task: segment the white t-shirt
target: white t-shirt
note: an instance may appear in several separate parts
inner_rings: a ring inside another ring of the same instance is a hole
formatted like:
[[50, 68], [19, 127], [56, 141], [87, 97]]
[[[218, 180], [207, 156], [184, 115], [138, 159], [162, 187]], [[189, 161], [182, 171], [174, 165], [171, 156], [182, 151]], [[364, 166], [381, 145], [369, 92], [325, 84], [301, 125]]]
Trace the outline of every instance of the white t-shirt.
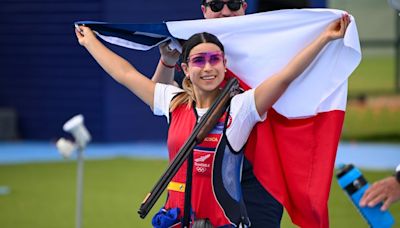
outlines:
[[[255, 107], [254, 92], [254, 88], [243, 93], [234, 96], [231, 101], [230, 114], [232, 121], [230, 125], [226, 130], [227, 139], [229, 143], [235, 151], [239, 151], [243, 147], [246, 142], [253, 127], [257, 122], [265, 120], [266, 114], [260, 117]], [[175, 86], [157, 83], [155, 87], [153, 113], [160, 116], [163, 115], [167, 118], [167, 122], [169, 122], [169, 109], [172, 98], [178, 93], [182, 92], [183, 90]], [[203, 115], [207, 112], [208, 108], [204, 108], [202, 109], [196, 108], [196, 110], [200, 120]]]

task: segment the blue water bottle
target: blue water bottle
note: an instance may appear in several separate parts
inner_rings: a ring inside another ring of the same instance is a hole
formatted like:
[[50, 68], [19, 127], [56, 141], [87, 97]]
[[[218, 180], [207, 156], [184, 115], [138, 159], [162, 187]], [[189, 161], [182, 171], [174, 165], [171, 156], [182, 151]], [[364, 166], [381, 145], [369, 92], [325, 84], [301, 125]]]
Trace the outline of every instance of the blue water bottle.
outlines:
[[374, 207], [360, 207], [359, 203], [364, 193], [369, 187], [369, 185], [359, 169], [355, 168], [351, 163], [347, 165], [342, 165], [339, 167], [339, 171], [336, 175], [340, 186], [345, 191], [352, 201], [353, 205], [356, 207], [359, 212], [369, 225], [373, 228], [390, 228], [394, 224], [394, 220], [392, 216], [389, 211], [381, 211], [380, 208], [383, 205], [380, 203]]

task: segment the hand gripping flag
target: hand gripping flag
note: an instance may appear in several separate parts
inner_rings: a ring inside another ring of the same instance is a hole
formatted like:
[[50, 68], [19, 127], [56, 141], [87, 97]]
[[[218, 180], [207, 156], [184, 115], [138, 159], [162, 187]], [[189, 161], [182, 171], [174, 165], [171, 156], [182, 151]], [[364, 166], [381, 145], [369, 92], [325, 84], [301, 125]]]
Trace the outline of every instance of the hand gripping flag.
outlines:
[[[348, 27], [344, 38], [330, 42], [303, 73], [291, 84], [287, 90], [268, 112], [267, 119], [254, 127], [246, 146], [245, 155], [253, 165], [254, 173], [263, 186], [280, 202], [285, 206], [293, 222], [301, 227], [329, 227], [328, 211], [327, 207], [337, 148], [344, 118], [347, 95], [347, 79], [361, 61], [361, 53], [355, 19], [351, 17], [352, 21]], [[169, 22], [158, 24], [113, 24], [86, 22], [77, 22], [79, 25], [83, 23], [95, 30], [106, 41], [123, 46], [141, 50], [149, 49], [167, 40], [187, 39], [195, 33], [206, 31], [215, 35], [221, 40], [225, 47], [229, 71], [241, 81], [241, 86], [246, 89], [255, 87], [262, 81], [280, 70], [303, 48], [319, 35], [330, 22], [341, 17], [344, 12], [339, 10], [321, 9], [303, 9], [299, 10], [284, 10], [227, 18]]]

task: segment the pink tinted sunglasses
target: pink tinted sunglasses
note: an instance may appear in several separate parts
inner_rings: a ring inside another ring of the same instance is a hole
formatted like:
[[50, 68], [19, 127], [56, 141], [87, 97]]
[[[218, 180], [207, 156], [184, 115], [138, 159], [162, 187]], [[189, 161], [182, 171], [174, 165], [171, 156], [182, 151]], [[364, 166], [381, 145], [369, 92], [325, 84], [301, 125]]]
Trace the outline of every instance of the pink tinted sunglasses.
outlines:
[[196, 67], [198, 67], [203, 68], [206, 64], [207, 62], [211, 65], [213, 66], [219, 64], [224, 58], [224, 53], [221, 51], [217, 51], [213, 52], [207, 52], [195, 54], [188, 57], [187, 62]]

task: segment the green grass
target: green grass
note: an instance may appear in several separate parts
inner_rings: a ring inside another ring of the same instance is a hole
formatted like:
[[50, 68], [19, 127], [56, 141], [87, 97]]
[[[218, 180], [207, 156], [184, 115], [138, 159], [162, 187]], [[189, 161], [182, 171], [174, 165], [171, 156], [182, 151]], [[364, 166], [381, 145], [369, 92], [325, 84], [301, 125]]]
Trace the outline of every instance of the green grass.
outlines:
[[[75, 227], [75, 209], [76, 165], [75, 162], [35, 164], [0, 166], [0, 184], [11, 187], [11, 194], [6, 196], [0, 196], [0, 227], [5, 228], [29, 227], [48, 228], [67, 228]], [[104, 161], [90, 161], [85, 163], [84, 210], [84, 221], [83, 227], [149, 227], [150, 219], [141, 220], [136, 212], [143, 198], [165, 168], [166, 161], [150, 161], [117, 159]], [[154, 208], [160, 208], [160, 204]]]
[[[354, 105], [354, 103], [349, 102], [346, 111], [346, 115], [343, 129], [342, 140], [353, 141], [397, 142], [400, 143], [400, 107], [382, 107], [380, 110], [374, 107]], [[395, 95], [395, 58], [389, 55], [383, 56], [373, 56], [365, 56], [359, 66], [352, 75], [349, 80], [349, 97], [350, 101], [358, 97], [362, 96], [368, 99], [381, 96], [397, 96], [400, 100], [400, 95]]]
[[[9, 195], [0, 196], [0, 227], [5, 228], [51, 228], [70, 228], [75, 226], [75, 178], [76, 166], [75, 162], [64, 162], [60, 163], [29, 164], [17, 165], [0, 165], [0, 186], [7, 186], [12, 190]], [[87, 228], [132, 227], [138, 228], [143, 227], [150, 227], [150, 218], [166, 199], [164, 195], [145, 220], [140, 219], [136, 212], [142, 200], [161, 174], [166, 165], [166, 161], [122, 159], [114, 159], [112, 160], [86, 161], [85, 166], [84, 211], [84, 222], [83, 227]], [[364, 222], [334, 179], [329, 203], [331, 227], [367, 227]], [[390, 172], [364, 172], [365, 177], [371, 181], [390, 175]], [[400, 202], [391, 209], [396, 220], [400, 222]], [[282, 227], [294, 227], [286, 214], [282, 222]]]
[[349, 80], [349, 97], [352, 98], [361, 95], [374, 96], [391, 94], [395, 94], [395, 60], [394, 56], [387, 55], [383, 56], [367, 56], [363, 58], [358, 68], [354, 71]]
[[355, 107], [348, 106], [346, 112], [345, 120], [342, 133], [342, 140], [351, 141], [364, 141], [385, 142], [400, 143], [400, 108], [395, 110], [391, 110], [387, 108], [381, 110], [377, 110], [370, 108], [366, 108], [362, 109]]

